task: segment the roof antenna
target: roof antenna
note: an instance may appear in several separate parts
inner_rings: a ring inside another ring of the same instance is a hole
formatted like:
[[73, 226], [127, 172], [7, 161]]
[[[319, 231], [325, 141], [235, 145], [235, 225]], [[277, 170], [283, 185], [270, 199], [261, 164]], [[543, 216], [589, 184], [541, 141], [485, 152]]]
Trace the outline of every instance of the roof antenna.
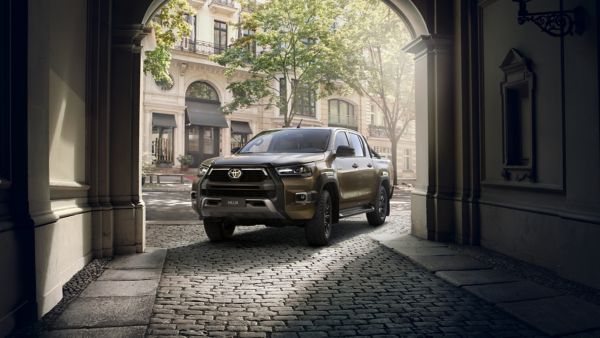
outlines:
[[302, 124], [303, 119], [301, 119], [298, 124], [296, 128], [300, 128], [301, 126], [301, 122]]

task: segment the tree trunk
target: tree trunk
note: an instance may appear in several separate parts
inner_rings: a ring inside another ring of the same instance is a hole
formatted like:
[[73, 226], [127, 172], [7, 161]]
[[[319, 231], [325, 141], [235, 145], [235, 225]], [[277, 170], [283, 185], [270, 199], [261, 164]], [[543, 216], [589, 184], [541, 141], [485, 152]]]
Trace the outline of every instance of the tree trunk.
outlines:
[[394, 176], [393, 183], [394, 186], [398, 185], [398, 177], [397, 172], [398, 174], [397, 159], [397, 140], [395, 143], [394, 139], [396, 139], [393, 134], [390, 138], [391, 143], [392, 163], [394, 173], [393, 178]]

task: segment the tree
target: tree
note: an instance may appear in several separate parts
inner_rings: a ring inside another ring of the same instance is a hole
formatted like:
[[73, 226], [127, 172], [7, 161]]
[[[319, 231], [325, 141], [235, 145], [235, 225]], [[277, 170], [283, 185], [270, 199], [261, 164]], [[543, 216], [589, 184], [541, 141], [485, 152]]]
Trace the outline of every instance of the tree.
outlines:
[[[350, 52], [339, 25], [344, 1], [334, 0], [271, 0], [263, 3], [253, 4], [247, 1], [242, 5], [254, 7], [252, 11], [243, 13], [239, 27], [240, 31], [252, 33], [239, 37], [224, 53], [212, 57], [212, 60], [227, 68], [225, 73], [231, 81], [228, 87], [234, 99], [222, 109], [226, 114], [254, 104], [266, 101], [267, 107], [276, 106], [280, 109], [286, 128], [297, 113], [303, 94], [314, 93], [315, 99], [329, 95], [343, 86], [338, 75], [346, 65], [344, 55]], [[250, 76], [241, 80], [232, 81], [238, 70], [246, 70]], [[255, 45], [259, 48], [259, 53], [255, 52]]]
[[[380, 1], [364, 0], [352, 2], [345, 12], [345, 17], [348, 40], [353, 45], [352, 49], [364, 52], [349, 56], [348, 64], [353, 64], [352, 68], [343, 73], [343, 79], [355, 90], [371, 99], [383, 114], [384, 126], [386, 134], [391, 143], [392, 163], [397, 169], [397, 148], [398, 142], [407, 129], [411, 121], [415, 120], [414, 95], [414, 62], [402, 49], [410, 40], [410, 35], [405, 24], [396, 13]], [[394, 175], [394, 184], [397, 185], [397, 175]]]
[[173, 81], [168, 73], [171, 62], [171, 50], [177, 41], [191, 34], [192, 26], [188, 23], [187, 18], [194, 14], [194, 9], [189, 5], [187, 0], [168, 0], [161, 8], [149, 23], [148, 26], [154, 29], [156, 40], [156, 47], [154, 50], [145, 52], [146, 57], [144, 60], [144, 74], [150, 73], [156, 82], [167, 85], [172, 85]]

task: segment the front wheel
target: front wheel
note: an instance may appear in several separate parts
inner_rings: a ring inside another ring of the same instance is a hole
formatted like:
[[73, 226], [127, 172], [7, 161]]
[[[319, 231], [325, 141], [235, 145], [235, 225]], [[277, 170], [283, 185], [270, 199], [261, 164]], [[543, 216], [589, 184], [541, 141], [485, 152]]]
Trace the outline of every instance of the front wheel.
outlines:
[[224, 224], [224, 222], [210, 219], [205, 219], [203, 222], [205, 231], [208, 237], [211, 242], [216, 242], [225, 240], [231, 237], [235, 229], [235, 225]]
[[380, 186], [378, 192], [377, 199], [374, 206], [375, 210], [366, 214], [369, 225], [374, 226], [378, 226], [384, 223], [388, 212], [388, 198], [387, 191], [384, 186]]
[[318, 200], [314, 217], [305, 225], [305, 234], [308, 244], [312, 246], [323, 246], [328, 245], [331, 232], [332, 220], [332, 206], [330, 194], [326, 189], [320, 195], [319, 200]]

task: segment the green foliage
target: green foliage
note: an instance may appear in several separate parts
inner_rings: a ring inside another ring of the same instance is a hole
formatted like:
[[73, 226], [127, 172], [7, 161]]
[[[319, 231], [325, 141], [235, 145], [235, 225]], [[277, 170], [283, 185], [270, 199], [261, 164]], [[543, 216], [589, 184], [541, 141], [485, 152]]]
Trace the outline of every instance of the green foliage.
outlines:
[[171, 62], [171, 50], [177, 41], [191, 34], [192, 26], [185, 20], [189, 15], [193, 15], [194, 9], [188, 4], [187, 0], [168, 0], [153, 18], [148, 25], [153, 28], [156, 38], [156, 47], [154, 50], [145, 52], [146, 56], [144, 63], [144, 74], [150, 73], [156, 82], [172, 85], [172, 80], [168, 72]]
[[185, 166], [189, 166], [193, 161], [193, 157], [191, 155], [187, 154], [188, 155], [179, 155], [177, 158], [181, 165]]
[[[348, 58], [347, 62], [350, 66], [340, 75], [348, 85], [363, 95], [369, 97], [382, 113], [384, 127], [392, 148], [392, 163], [397, 169], [397, 143], [415, 117], [414, 98], [414, 63], [411, 56], [402, 50], [411, 40], [411, 35], [406, 25], [397, 14], [381, 1], [375, 0], [354, 0], [346, 6], [344, 16], [347, 41], [351, 45], [350, 49], [359, 51]], [[394, 184], [397, 184], [397, 177], [394, 175]]]
[[[343, 7], [351, 0], [271, 0], [263, 3], [253, 4], [248, 1], [242, 1], [243, 6], [254, 7], [252, 12], [244, 12], [238, 28], [254, 32], [253, 34], [238, 38], [224, 53], [212, 57], [212, 60], [226, 67], [226, 74], [230, 80], [228, 88], [233, 95], [233, 101], [224, 108], [224, 112], [230, 113], [253, 104], [261, 102], [279, 107], [283, 113], [284, 125], [289, 126], [295, 114], [298, 87], [314, 89], [320, 98], [329, 95], [343, 86], [339, 76], [347, 66], [345, 55], [354, 52], [347, 48], [342, 22]], [[285, 96], [280, 99], [279, 78], [285, 78], [287, 83]], [[235, 79], [238, 70], [247, 70], [250, 76], [244, 79]], [[255, 44], [259, 50], [258, 54], [251, 53]]]

